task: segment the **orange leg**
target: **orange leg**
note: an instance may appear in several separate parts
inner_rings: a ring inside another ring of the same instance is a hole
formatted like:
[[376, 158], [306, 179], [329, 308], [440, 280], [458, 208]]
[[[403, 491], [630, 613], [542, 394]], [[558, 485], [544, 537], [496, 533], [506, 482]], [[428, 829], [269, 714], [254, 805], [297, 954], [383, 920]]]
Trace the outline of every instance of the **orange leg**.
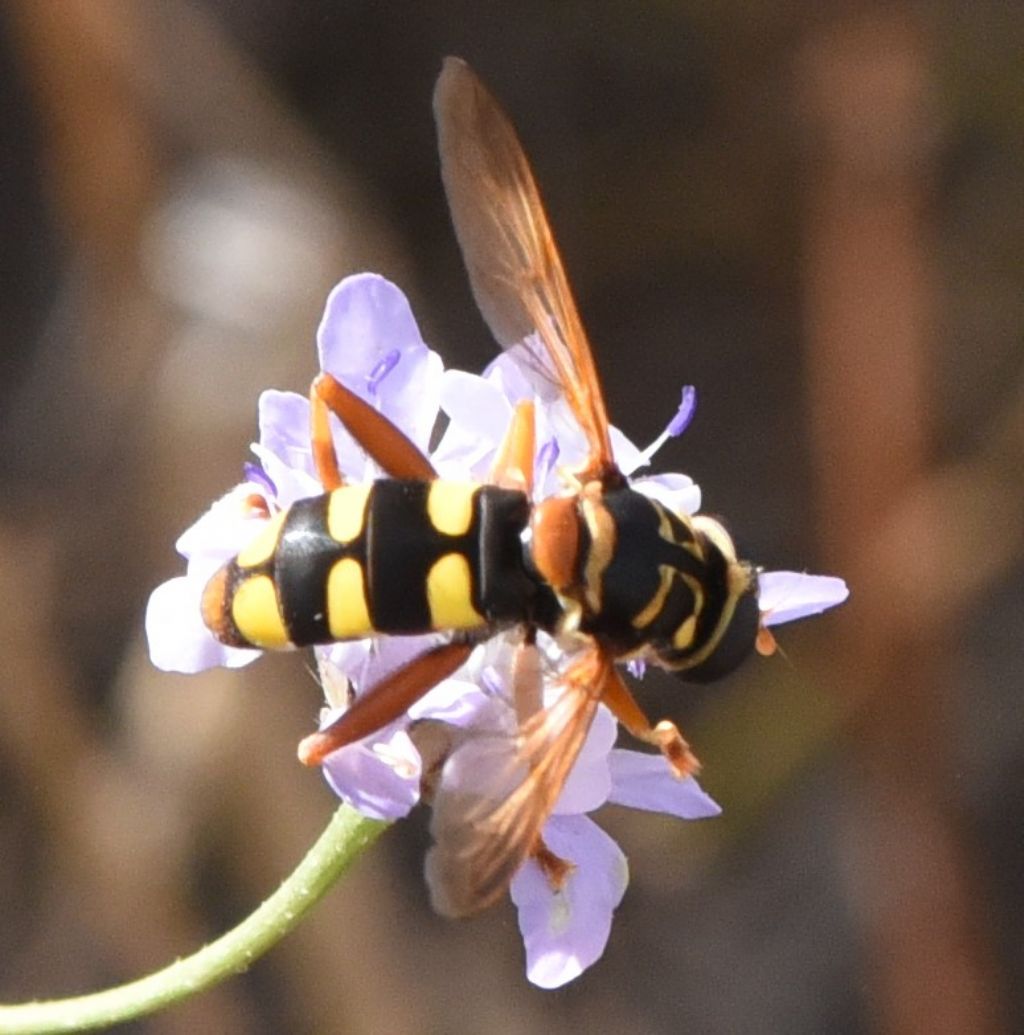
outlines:
[[321, 763], [325, 757], [336, 749], [364, 738], [397, 718], [433, 687], [451, 674], [465, 662], [472, 650], [472, 645], [458, 642], [441, 645], [416, 658], [359, 696], [348, 710], [330, 726], [303, 739], [299, 744], [298, 755], [301, 762], [311, 766]]
[[699, 772], [700, 765], [675, 725], [666, 719], [652, 727], [649, 720], [635, 700], [632, 693], [617, 671], [612, 669], [603, 689], [602, 700], [630, 733], [639, 739], [658, 747], [670, 764], [678, 777], [684, 778]]
[[489, 481], [501, 487], [521, 490], [531, 495], [533, 488], [533, 476], [535, 452], [535, 414], [533, 402], [525, 400], [517, 403], [512, 420], [495, 458]]
[[[314, 379], [311, 389], [314, 458], [320, 475], [338, 479], [335, 486], [323, 485], [328, 490], [341, 484], [332, 444], [327, 452], [320, 426], [328, 424], [325, 409], [335, 414], [363, 450], [391, 477], [428, 481], [436, 478], [437, 474], [429, 460], [398, 427], [325, 371]], [[328, 427], [325, 438], [330, 439]]]
[[528, 630], [528, 639], [518, 646], [513, 659], [511, 677], [512, 697], [519, 725], [523, 726], [528, 720], [543, 708], [543, 679], [540, 656], [532, 630]]
[[310, 430], [312, 455], [318, 477], [325, 492], [330, 492], [344, 485], [344, 479], [340, 472], [329, 420], [329, 410], [323, 398], [319, 393], [315, 381], [310, 390]]

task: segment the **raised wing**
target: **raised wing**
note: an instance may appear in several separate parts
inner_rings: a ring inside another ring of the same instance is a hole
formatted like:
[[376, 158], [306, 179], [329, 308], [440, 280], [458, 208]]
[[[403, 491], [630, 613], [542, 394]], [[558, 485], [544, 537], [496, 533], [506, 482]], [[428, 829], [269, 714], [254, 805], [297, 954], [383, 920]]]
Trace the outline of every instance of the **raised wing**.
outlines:
[[590, 349], [528, 161], [514, 129], [504, 112], [466, 63], [450, 56], [445, 61], [433, 95], [442, 174], [454, 225], [478, 307], [499, 343], [506, 349], [535, 335], [526, 345], [532, 349], [540, 367], [558, 384], [586, 435], [591, 450], [583, 478], [602, 478], [617, 471], [612, 456], [605, 405]]
[[594, 648], [576, 660], [564, 678], [562, 692], [552, 704], [525, 722], [516, 736], [493, 733], [475, 733], [455, 750], [446, 764], [433, 806], [431, 829], [435, 842], [426, 859], [426, 875], [435, 911], [453, 917], [470, 915], [491, 905], [503, 895], [517, 870], [538, 847], [538, 840], [584, 742], [612, 663]]

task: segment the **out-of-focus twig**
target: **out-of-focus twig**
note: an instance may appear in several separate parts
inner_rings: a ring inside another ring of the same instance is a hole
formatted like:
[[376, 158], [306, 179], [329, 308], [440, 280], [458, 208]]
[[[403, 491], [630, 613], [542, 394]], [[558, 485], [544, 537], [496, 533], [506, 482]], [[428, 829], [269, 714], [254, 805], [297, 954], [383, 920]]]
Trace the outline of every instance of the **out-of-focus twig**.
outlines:
[[951, 801], [957, 746], [945, 712], [952, 691], [945, 662], [954, 622], [980, 587], [1019, 553], [1021, 506], [1000, 482], [999, 460], [960, 464], [936, 475], [929, 466], [931, 388], [925, 375], [938, 320], [929, 264], [928, 228], [923, 215], [934, 135], [926, 44], [907, 16], [875, 14], [854, 19], [814, 36], [803, 57], [801, 89], [814, 129], [813, 178], [806, 238], [806, 299], [812, 415], [821, 487], [823, 531], [832, 563], [851, 582], [853, 597], [842, 624], [836, 676], [846, 707], [862, 705], [848, 734], [855, 782], [847, 854], [853, 905], [864, 932], [870, 998], [879, 1031], [988, 1032], [1000, 1030], [1001, 1005], [979, 904], [980, 892]]

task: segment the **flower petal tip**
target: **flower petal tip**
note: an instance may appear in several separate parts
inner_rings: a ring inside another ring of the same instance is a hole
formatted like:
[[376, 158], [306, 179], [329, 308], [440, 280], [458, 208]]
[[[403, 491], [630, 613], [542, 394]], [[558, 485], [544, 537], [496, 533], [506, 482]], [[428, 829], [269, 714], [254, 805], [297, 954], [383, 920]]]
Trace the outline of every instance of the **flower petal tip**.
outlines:
[[776, 625], [821, 613], [846, 601], [849, 596], [849, 590], [845, 581], [839, 577], [814, 575], [798, 572], [778, 571], [762, 573], [759, 577], [759, 602], [765, 626]]

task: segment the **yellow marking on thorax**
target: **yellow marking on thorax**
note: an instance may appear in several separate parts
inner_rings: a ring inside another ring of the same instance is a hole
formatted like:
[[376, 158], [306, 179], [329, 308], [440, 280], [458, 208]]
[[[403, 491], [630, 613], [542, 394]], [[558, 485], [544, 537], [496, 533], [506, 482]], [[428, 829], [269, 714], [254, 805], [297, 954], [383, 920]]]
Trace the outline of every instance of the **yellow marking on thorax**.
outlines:
[[676, 571], [672, 566], [659, 564], [659, 586], [649, 602], [643, 609], [632, 618], [631, 623], [635, 629], [642, 629], [652, 622], [660, 612], [671, 589]]
[[695, 577], [685, 573], [681, 573], [682, 578], [691, 591], [694, 598], [693, 613], [696, 617], [700, 615], [705, 605], [705, 593], [702, 583]]
[[239, 552], [236, 559], [239, 566], [243, 568], [252, 568], [270, 560], [276, 549], [282, 526], [288, 511], [282, 511], [273, 516], [265, 526], [261, 529], [250, 543]]
[[436, 530], [443, 534], [451, 536], [462, 536], [468, 532], [472, 523], [474, 497], [480, 486], [474, 483], [436, 480], [431, 483], [427, 501], [427, 511], [429, 519]]
[[685, 514], [672, 514], [684, 526], [685, 536], [681, 541], [678, 537], [678, 531], [672, 523], [667, 509], [657, 501], [652, 501], [659, 512], [659, 535], [667, 541], [683, 549], [700, 562], [704, 562], [705, 558], [703, 549], [697, 536], [691, 519]]
[[290, 646], [288, 633], [280, 614], [274, 584], [269, 576], [259, 575], [247, 579], [236, 588], [231, 606], [231, 616], [240, 633], [250, 644], [265, 649], [278, 649]]
[[332, 636], [339, 640], [360, 638], [374, 632], [367, 605], [362, 567], [358, 561], [350, 557], [337, 561], [330, 570], [327, 582], [327, 608], [328, 626]]
[[348, 544], [357, 538], [364, 529], [367, 502], [373, 483], [365, 483], [344, 486], [331, 492], [328, 502], [327, 513], [327, 528], [331, 537], [341, 544]]
[[674, 648], [682, 650], [688, 648], [692, 643], [696, 632], [697, 624], [697, 619], [696, 615], [691, 615], [681, 623], [673, 634], [672, 643]]
[[484, 618], [472, 605], [473, 580], [468, 559], [460, 553], [452, 552], [443, 556], [432, 565], [427, 577], [427, 597], [431, 615], [432, 626], [436, 629], [465, 629], [478, 627], [486, 622]]
[[658, 534], [664, 540], [678, 545], [675, 537], [674, 530], [671, 520], [665, 507], [655, 500], [650, 500], [658, 514], [659, 520]]
[[616, 544], [616, 527], [614, 521], [602, 501], [600, 487], [596, 482], [586, 487], [581, 497], [581, 510], [591, 538], [583, 573], [586, 602], [594, 614], [599, 612], [602, 604], [603, 574], [611, 562]]
[[694, 600], [693, 613], [678, 626], [673, 635], [672, 642], [674, 648], [682, 650], [691, 646], [696, 633], [698, 618], [705, 605], [705, 593], [700, 581], [691, 575], [681, 572], [681, 577], [692, 592]]

